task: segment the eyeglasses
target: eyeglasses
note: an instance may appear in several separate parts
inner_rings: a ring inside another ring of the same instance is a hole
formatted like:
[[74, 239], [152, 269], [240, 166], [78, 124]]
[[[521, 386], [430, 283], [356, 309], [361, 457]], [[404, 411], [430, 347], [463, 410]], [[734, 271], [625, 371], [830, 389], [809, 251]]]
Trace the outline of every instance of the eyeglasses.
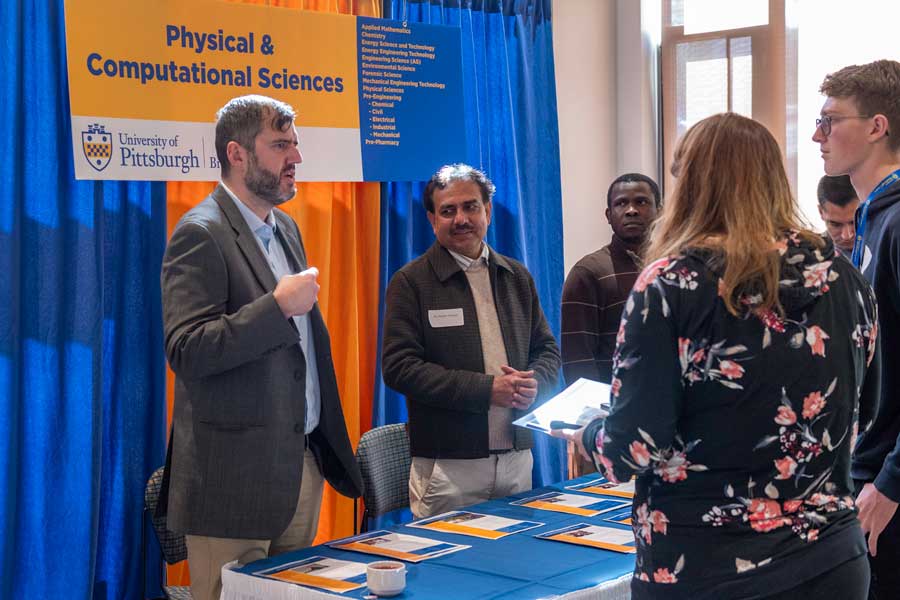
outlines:
[[845, 119], [867, 119], [872, 117], [868, 115], [844, 116], [823, 115], [822, 117], [816, 119], [816, 127], [821, 130], [824, 136], [829, 136], [832, 130], [832, 123], [835, 121], [839, 121]]

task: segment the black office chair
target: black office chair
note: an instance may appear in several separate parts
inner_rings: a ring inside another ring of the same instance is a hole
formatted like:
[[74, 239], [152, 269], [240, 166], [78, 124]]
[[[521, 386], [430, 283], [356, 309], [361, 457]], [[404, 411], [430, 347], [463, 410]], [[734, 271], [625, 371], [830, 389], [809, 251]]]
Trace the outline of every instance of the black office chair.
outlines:
[[[145, 489], [145, 499], [144, 512], [145, 518], [149, 515], [154, 531], [159, 542], [164, 560], [170, 565], [187, 559], [187, 552], [184, 535], [172, 532], [167, 529], [165, 517], [157, 518], [155, 514], [163, 478], [164, 467], [160, 467], [150, 476]], [[162, 580], [165, 597], [169, 600], [192, 600], [190, 588], [186, 586], [165, 586], [165, 569], [163, 568]], [[141, 548], [146, 548], [144, 543]]]
[[408, 489], [411, 461], [406, 423], [381, 426], [370, 430], [361, 437], [356, 453], [356, 457], [361, 470], [364, 487], [363, 494], [364, 510], [361, 526], [357, 528], [357, 504], [354, 500], [354, 531], [363, 532], [368, 530], [368, 520], [398, 509], [409, 507], [409, 496]]

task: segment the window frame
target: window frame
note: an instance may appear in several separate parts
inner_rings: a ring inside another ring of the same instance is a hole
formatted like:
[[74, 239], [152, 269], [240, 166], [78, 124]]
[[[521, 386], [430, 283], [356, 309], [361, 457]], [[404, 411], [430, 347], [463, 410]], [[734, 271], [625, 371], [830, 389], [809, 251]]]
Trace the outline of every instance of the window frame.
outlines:
[[787, 156], [787, 114], [785, 16], [785, 0], [768, 0], [769, 24], [751, 27], [721, 30], [685, 35], [683, 25], [670, 25], [672, 0], [660, 0], [662, 8], [661, 63], [660, 76], [661, 80], [662, 182], [663, 193], [674, 188], [674, 180], [669, 169], [677, 142], [677, 45], [683, 43], [716, 40], [726, 40], [728, 109], [732, 107], [731, 39], [749, 37], [751, 41], [752, 69], [752, 118], [767, 126], [781, 148], [783, 156]]

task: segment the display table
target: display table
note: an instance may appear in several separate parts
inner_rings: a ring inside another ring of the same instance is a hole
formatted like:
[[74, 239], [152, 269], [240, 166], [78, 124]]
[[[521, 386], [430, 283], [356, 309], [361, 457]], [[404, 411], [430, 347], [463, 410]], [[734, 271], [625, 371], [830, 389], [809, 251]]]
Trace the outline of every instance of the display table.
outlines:
[[[567, 485], [596, 478], [597, 473], [577, 479], [466, 508], [474, 512], [544, 523], [541, 527], [493, 540], [398, 525], [390, 531], [472, 546], [461, 551], [418, 563], [407, 563], [407, 588], [397, 599], [436, 600], [468, 600], [472, 599], [517, 600], [560, 598], [571, 599], [622, 600], [630, 598], [630, 583], [634, 565], [634, 555], [536, 538], [534, 535], [578, 523], [586, 523], [630, 529], [625, 525], [615, 525], [604, 521], [604, 514], [588, 517], [510, 505], [510, 501], [550, 491], [566, 491]], [[223, 600], [292, 600], [348, 598], [361, 599], [371, 594], [366, 587], [342, 593], [329, 592], [253, 575], [259, 571], [313, 556], [318, 556], [367, 563], [383, 559], [378, 556], [336, 549], [321, 545], [240, 566], [223, 569]]]

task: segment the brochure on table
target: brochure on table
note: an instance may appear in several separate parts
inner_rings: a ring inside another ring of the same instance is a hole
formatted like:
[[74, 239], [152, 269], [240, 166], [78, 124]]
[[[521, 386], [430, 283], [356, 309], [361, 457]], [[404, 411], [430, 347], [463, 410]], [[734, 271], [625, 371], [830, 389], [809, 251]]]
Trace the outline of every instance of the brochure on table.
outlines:
[[340, 560], [321, 556], [314, 556], [273, 568], [255, 572], [254, 574], [268, 578], [279, 580], [339, 593], [355, 590], [366, 586], [366, 563]]
[[433, 517], [409, 523], [408, 526], [444, 532], [456, 533], [486, 539], [497, 539], [544, 525], [544, 523], [520, 520], [466, 511], [452, 511]]
[[603, 520], [605, 521], [628, 526], [632, 525], [632, 507], [628, 506], [621, 509], [607, 512], [603, 516]]
[[415, 563], [462, 550], [471, 547], [467, 545], [455, 544], [427, 538], [396, 533], [385, 530], [379, 530], [364, 534], [331, 542], [328, 545], [334, 548], [383, 556]]
[[625, 553], [632, 553], [636, 552], [634, 534], [629, 530], [585, 523], [579, 523], [561, 529], [537, 535], [534, 537], [545, 539]]
[[578, 515], [588, 517], [592, 517], [608, 511], [630, 507], [631, 502], [612, 498], [599, 498], [591, 496], [561, 492], [550, 492], [510, 502], [514, 505], [519, 505], [531, 508]]
[[555, 420], [581, 426], [586, 424], [599, 417], [605, 417], [608, 413], [611, 387], [606, 384], [584, 378], [580, 378], [560, 393], [542, 404], [533, 411], [514, 421], [515, 425], [547, 433], [551, 430], [550, 423]]
[[604, 477], [600, 477], [596, 479], [570, 486], [566, 486], [566, 489], [576, 491], [628, 499], [633, 499], [635, 491], [634, 478], [624, 483], [613, 483]]

